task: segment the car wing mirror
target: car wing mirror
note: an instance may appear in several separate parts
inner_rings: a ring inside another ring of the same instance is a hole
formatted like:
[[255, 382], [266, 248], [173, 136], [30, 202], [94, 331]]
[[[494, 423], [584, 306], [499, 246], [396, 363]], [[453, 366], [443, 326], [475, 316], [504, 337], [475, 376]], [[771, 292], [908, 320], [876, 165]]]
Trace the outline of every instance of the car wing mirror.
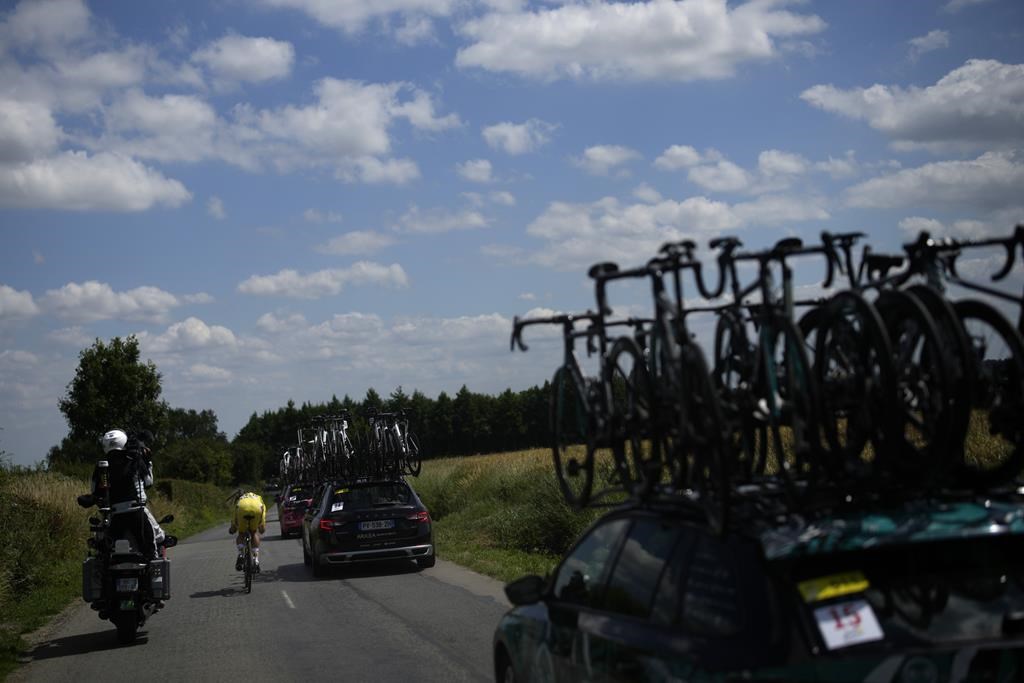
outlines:
[[541, 600], [544, 594], [546, 583], [545, 579], [536, 575], [529, 575], [511, 582], [505, 586], [505, 593], [511, 603], [516, 606], [531, 604], [535, 603]]
[[159, 524], [166, 524], [170, 523], [174, 521], [174, 515], [172, 514], [168, 514], [159, 520]]
[[162, 544], [165, 548], [169, 548], [173, 547], [177, 545], [178, 541], [177, 537], [170, 535], [166, 535], [164, 540]]

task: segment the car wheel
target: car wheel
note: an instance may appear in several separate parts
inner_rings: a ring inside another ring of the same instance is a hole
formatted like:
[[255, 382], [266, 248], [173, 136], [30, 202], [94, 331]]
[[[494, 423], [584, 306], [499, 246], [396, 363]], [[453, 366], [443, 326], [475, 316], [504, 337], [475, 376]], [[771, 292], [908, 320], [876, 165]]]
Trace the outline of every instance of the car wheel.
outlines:
[[436, 563], [436, 555], [431, 555], [428, 557], [420, 558], [416, 560], [417, 564], [420, 569], [434, 567]]
[[320, 562], [320, 555], [314, 551], [311, 556], [311, 563], [313, 576], [316, 578], [322, 578], [325, 574], [325, 567], [322, 566]]
[[496, 669], [497, 677], [497, 683], [515, 683], [516, 679], [515, 671], [510, 658], [503, 648], [499, 653]]

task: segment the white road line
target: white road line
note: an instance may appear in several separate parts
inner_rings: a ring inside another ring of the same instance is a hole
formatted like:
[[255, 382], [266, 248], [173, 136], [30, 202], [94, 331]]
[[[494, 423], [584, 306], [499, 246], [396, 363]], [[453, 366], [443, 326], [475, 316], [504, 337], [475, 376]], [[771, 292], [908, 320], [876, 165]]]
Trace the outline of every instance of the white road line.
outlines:
[[295, 606], [291, 599], [283, 589], [281, 592], [284, 599], [289, 608], [295, 609]]

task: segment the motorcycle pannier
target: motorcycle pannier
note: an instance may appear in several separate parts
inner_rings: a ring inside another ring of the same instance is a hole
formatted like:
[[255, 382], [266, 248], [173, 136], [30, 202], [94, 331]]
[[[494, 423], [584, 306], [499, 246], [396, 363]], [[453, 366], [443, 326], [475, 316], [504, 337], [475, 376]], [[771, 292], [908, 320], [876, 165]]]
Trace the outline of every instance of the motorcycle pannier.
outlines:
[[170, 561], [166, 559], [160, 559], [149, 562], [150, 589], [152, 598], [158, 600], [166, 600], [170, 598]]
[[101, 599], [102, 595], [102, 576], [100, 564], [95, 557], [89, 557], [84, 560], [82, 570], [83, 586], [82, 591], [83, 600], [87, 602], [93, 602]]

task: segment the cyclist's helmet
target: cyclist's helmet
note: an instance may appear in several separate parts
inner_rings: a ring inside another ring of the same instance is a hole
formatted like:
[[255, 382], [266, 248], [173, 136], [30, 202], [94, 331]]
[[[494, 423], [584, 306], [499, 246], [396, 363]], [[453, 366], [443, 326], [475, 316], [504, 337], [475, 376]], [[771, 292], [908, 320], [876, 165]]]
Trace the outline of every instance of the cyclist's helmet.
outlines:
[[101, 444], [105, 453], [109, 453], [112, 450], [119, 450], [124, 448], [127, 443], [128, 438], [125, 432], [118, 429], [107, 431], [101, 438]]

